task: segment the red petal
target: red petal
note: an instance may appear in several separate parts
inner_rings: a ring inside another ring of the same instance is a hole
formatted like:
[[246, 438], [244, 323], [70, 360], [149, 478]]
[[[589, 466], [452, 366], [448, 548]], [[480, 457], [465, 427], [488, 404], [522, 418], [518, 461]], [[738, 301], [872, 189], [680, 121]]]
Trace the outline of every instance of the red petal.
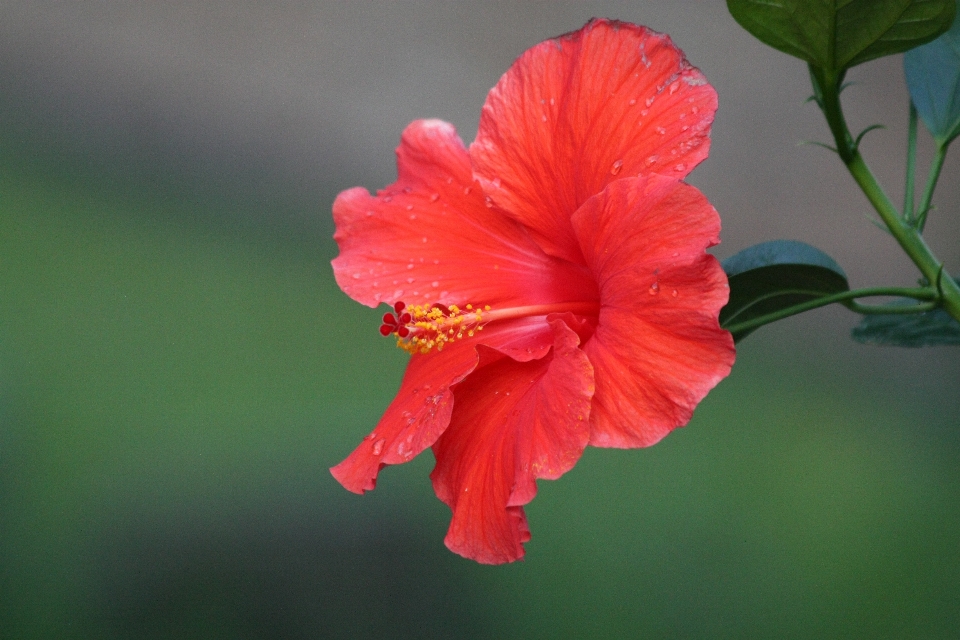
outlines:
[[667, 36], [627, 23], [593, 20], [581, 30], [537, 45], [523, 54], [492, 89], [483, 108], [477, 139], [469, 148], [476, 172], [494, 202], [530, 228], [535, 238], [548, 253], [581, 263], [579, 249], [568, 219], [582, 203], [614, 179], [654, 172], [679, 177], [687, 175], [709, 152], [709, 130], [717, 104], [716, 93]]
[[488, 207], [480, 186], [474, 182], [468, 154], [452, 125], [434, 120], [413, 122], [404, 132], [397, 150], [399, 180], [373, 197], [362, 187], [344, 191], [336, 198], [333, 209], [340, 255], [332, 262], [338, 284], [352, 298], [370, 306], [402, 299], [409, 305], [480, 303], [501, 306], [595, 298], [595, 290], [585, 269], [547, 257], [521, 226], [497, 209]]
[[536, 478], [555, 479], [573, 467], [581, 455], [589, 437], [588, 419], [593, 388], [592, 367], [580, 348], [578, 336], [558, 318], [549, 322], [555, 333], [552, 356], [523, 363], [504, 358], [487, 365], [488, 350], [481, 350], [482, 366], [456, 389], [456, 405], [449, 428], [433, 447], [437, 464], [431, 476], [437, 495], [453, 509], [453, 518], [444, 543], [453, 551], [482, 563], [497, 564], [517, 560], [524, 555], [523, 545], [530, 537], [522, 507], [536, 495]]
[[542, 318], [527, 318], [490, 325], [474, 338], [455, 341], [445, 346], [444, 350], [414, 355], [410, 361], [399, 391], [372, 433], [343, 461], [331, 469], [331, 473], [347, 489], [358, 494], [375, 488], [378, 473], [385, 465], [405, 463], [434, 443], [449, 424], [454, 398], [451, 388], [473, 371], [479, 361], [477, 351], [479, 344], [488, 345], [501, 354], [520, 360], [540, 359], [547, 354], [553, 341], [553, 332], [550, 325]]
[[703, 195], [693, 187], [668, 177], [654, 176], [616, 181], [583, 205], [572, 218], [586, 261], [596, 275], [601, 291], [601, 308], [597, 330], [583, 348], [595, 368], [596, 392], [591, 411], [591, 445], [622, 448], [652, 445], [674, 428], [688, 422], [697, 403], [730, 371], [735, 355], [731, 334], [719, 328], [718, 313], [728, 299], [729, 286], [718, 261], [704, 251], [719, 241], [719, 216]]

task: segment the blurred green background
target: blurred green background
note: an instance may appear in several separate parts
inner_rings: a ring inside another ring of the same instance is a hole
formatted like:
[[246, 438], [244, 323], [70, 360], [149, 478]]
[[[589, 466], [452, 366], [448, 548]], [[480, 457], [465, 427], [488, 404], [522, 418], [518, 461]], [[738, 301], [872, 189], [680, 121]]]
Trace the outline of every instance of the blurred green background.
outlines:
[[[590, 638], [630, 637], [713, 638], [954, 638], [960, 631], [960, 364], [957, 349], [883, 350], [855, 345], [846, 336], [855, 319], [842, 310], [825, 310], [763, 329], [742, 344], [734, 372], [703, 402], [690, 425], [647, 451], [588, 450], [579, 465], [558, 482], [544, 482], [528, 511], [533, 534], [524, 563], [483, 567], [448, 553], [441, 543], [450, 515], [429, 489], [430, 455], [385, 471], [377, 490], [361, 498], [342, 490], [327, 472], [370, 430], [399, 384], [406, 357], [377, 335], [378, 314], [347, 299], [333, 283], [330, 203], [339, 190], [359, 184], [376, 190], [394, 179], [392, 151], [405, 124], [418, 116], [447, 118], [472, 140], [484, 95], [517, 54], [544, 38], [577, 28], [592, 14], [633, 20], [670, 33], [721, 92], [712, 156], [692, 177], [725, 218], [723, 257], [764, 238], [787, 237], [813, 241], [837, 257], [857, 287], [915, 278], [889, 239], [865, 221], [866, 204], [825, 151], [794, 144], [827, 135], [807, 97], [803, 65], [751, 41], [717, 3], [306, 3], [76, 3], [7, 2], [0, 26], [0, 638]], [[898, 198], [906, 100], [898, 58], [857, 68], [847, 101], [854, 126], [883, 120], [891, 129], [867, 137], [867, 156]], [[929, 232], [952, 271], [960, 271], [960, 182], [954, 157], [946, 166]]]

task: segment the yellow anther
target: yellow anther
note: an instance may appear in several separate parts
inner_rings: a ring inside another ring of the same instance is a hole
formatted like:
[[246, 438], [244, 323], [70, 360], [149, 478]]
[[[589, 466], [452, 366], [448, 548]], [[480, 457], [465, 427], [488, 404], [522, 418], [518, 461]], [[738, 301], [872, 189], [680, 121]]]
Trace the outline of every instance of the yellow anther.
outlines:
[[[471, 304], [465, 304], [463, 310], [457, 305], [444, 306], [438, 304], [429, 306], [412, 305], [405, 308], [405, 312], [409, 314], [411, 320], [406, 323], [407, 337], [401, 338], [397, 334], [397, 346], [412, 354], [424, 354], [435, 348], [440, 352], [446, 344], [463, 338], [465, 333], [469, 338], [475, 335], [475, 330], [482, 330], [483, 310]], [[484, 306], [485, 311], [490, 311], [490, 306]], [[467, 311], [471, 315], [464, 315]]]

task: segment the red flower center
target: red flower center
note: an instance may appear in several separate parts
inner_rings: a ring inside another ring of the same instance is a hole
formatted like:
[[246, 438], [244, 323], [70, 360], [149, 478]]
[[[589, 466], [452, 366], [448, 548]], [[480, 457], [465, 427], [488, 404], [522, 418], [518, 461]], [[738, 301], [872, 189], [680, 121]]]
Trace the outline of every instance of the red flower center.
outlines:
[[468, 304], [462, 309], [457, 305], [434, 304], [427, 306], [414, 305], [408, 306], [399, 300], [394, 306], [394, 313], [385, 313], [378, 331], [385, 337], [394, 334], [397, 338], [397, 346], [411, 353], [426, 353], [435, 348], [440, 352], [446, 344], [465, 337], [472, 337], [486, 325], [493, 322], [524, 317], [543, 316], [554, 313], [570, 312], [582, 316], [597, 316], [599, 312], [599, 302], [573, 302], [511, 307], [494, 310], [488, 305], [481, 307]]

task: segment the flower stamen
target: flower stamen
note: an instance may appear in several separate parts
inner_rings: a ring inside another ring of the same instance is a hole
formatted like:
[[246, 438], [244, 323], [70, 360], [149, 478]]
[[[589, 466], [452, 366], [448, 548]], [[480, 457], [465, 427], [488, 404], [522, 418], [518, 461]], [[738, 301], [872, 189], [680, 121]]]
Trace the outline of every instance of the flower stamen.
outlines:
[[594, 302], [581, 302], [535, 305], [494, 310], [489, 305], [477, 306], [468, 303], [462, 308], [455, 304], [447, 306], [437, 303], [425, 306], [419, 305], [406, 306], [401, 300], [394, 305], [394, 313], [385, 313], [379, 329], [382, 336], [396, 335], [397, 346], [411, 354], [426, 353], [435, 348], [439, 351], [447, 344], [466, 337], [472, 337], [487, 324], [495, 321], [534, 316], [544, 316], [551, 313], [571, 312], [580, 315], [597, 316], [600, 306]]

